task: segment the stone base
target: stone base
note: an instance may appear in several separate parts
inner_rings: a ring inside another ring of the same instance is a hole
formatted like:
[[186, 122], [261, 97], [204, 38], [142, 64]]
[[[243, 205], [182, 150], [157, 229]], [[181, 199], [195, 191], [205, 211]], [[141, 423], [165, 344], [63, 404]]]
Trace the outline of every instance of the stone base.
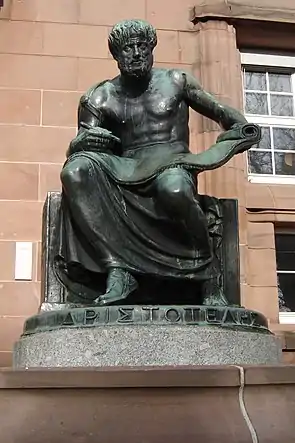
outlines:
[[14, 368], [49, 367], [162, 366], [197, 365], [215, 365], [276, 364], [281, 362], [281, 348], [279, 340], [268, 331], [266, 319], [260, 314], [242, 308], [228, 307], [182, 306], [112, 306], [105, 307], [72, 308], [56, 311], [45, 312], [30, 318], [26, 321], [22, 338], [15, 344], [14, 357]]
[[290, 443], [294, 442], [295, 386], [295, 366], [280, 365], [259, 367], [213, 366], [151, 368], [130, 368], [72, 369], [62, 368], [51, 370], [0, 370], [0, 419], [1, 439], [2, 443], [99, 443], [137, 443], [141, 442], [150, 443], [194, 443], [198, 442], [219, 443]]
[[234, 364], [238, 365], [251, 364], [276, 364], [281, 362], [281, 353], [279, 341], [273, 335], [251, 332], [224, 330], [218, 327], [148, 326], [111, 326], [88, 329], [63, 329], [47, 332], [43, 332], [30, 336], [24, 337], [15, 345], [14, 360], [14, 367], [18, 368], [33, 367], [87, 367], [118, 366], [207, 365]]

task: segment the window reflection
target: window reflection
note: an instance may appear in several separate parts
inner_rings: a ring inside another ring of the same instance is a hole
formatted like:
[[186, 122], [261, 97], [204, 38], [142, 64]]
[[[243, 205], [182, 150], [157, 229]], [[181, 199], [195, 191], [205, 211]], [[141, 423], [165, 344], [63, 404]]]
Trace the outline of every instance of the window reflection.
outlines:
[[290, 153], [275, 152], [274, 154], [275, 164], [275, 173], [278, 175], [295, 175], [295, 153], [290, 152]]
[[272, 152], [254, 151], [249, 151], [249, 173], [256, 174], [273, 174], [272, 158], [271, 153]]
[[[295, 141], [294, 94], [292, 90], [292, 73], [282, 72], [275, 72], [267, 69], [263, 72], [253, 70], [244, 72], [245, 102], [245, 111], [249, 120], [258, 123], [261, 118], [262, 138], [259, 144], [254, 145], [248, 153], [249, 174], [257, 174], [287, 176], [295, 176]], [[254, 118], [251, 120], [251, 114]]]

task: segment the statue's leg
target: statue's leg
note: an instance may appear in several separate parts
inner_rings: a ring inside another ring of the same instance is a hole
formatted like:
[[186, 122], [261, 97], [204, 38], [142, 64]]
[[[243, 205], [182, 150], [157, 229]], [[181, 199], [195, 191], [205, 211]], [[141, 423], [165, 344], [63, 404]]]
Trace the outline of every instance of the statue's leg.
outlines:
[[199, 249], [201, 255], [208, 258], [211, 256], [211, 252], [207, 222], [206, 217], [199, 204], [196, 186], [196, 182], [193, 176], [187, 170], [180, 168], [172, 168], [164, 171], [157, 177], [155, 185], [156, 187], [155, 194], [156, 200], [160, 209], [165, 211], [167, 215], [177, 222], [179, 222], [180, 229], [185, 230], [197, 250]]
[[213, 267], [213, 272], [215, 269], [216, 274], [213, 274], [211, 278], [203, 283], [202, 287], [203, 305], [210, 306], [226, 306], [230, 305], [222, 289], [221, 284], [218, 277], [218, 271]]
[[217, 280], [218, 273], [213, 261], [217, 258], [212, 257], [212, 249], [210, 242], [206, 216], [200, 206], [199, 201], [196, 182], [191, 174], [185, 170], [180, 168], [173, 168], [165, 171], [159, 176], [156, 182], [156, 192], [157, 200], [160, 204], [160, 206], [170, 217], [179, 222], [180, 228], [185, 228], [194, 242], [195, 250], [206, 260], [207, 257], [212, 258], [211, 266], [212, 272], [212, 276], [208, 281], [204, 282], [202, 291], [204, 298], [203, 303], [207, 305], [229, 305], [219, 286]]
[[110, 305], [119, 301], [127, 298], [133, 291], [137, 289], [138, 285], [136, 280], [131, 273], [121, 268], [114, 268], [110, 270], [107, 280], [107, 288], [105, 293], [97, 298], [94, 303], [98, 305], [105, 306]]
[[92, 160], [84, 157], [78, 157], [65, 165], [61, 173], [61, 178], [63, 189], [70, 212], [74, 222], [92, 245], [95, 249], [97, 256], [97, 260], [102, 263], [108, 273], [107, 285], [105, 294], [96, 299], [94, 303], [107, 305], [126, 298], [132, 292], [137, 288], [137, 283], [134, 277], [125, 269], [123, 264], [118, 261], [113, 252], [116, 248], [111, 233], [109, 238], [102, 236], [101, 229], [102, 224], [108, 224], [108, 219], [109, 215], [103, 213], [103, 203], [100, 198], [95, 182], [90, 178], [95, 176], [97, 180], [106, 180], [105, 176], [98, 177], [99, 171], [97, 168], [93, 169]]

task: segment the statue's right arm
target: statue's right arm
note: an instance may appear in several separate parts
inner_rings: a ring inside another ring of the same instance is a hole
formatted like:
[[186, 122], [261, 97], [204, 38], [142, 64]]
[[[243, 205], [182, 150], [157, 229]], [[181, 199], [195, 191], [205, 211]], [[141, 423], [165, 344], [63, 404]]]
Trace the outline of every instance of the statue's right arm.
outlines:
[[66, 153], [67, 157], [79, 151], [92, 151], [94, 150], [99, 151], [108, 149], [112, 149], [112, 148], [116, 142], [121, 142], [106, 128], [106, 120], [103, 109], [106, 99], [103, 88], [99, 85], [97, 88], [92, 90], [81, 97], [78, 109], [78, 132], [75, 138], [72, 140]]
[[97, 116], [93, 115], [95, 114], [89, 110], [86, 104], [89, 99], [86, 95], [81, 97], [80, 102], [78, 108], [78, 131], [76, 137], [71, 141], [68, 149], [66, 155], [68, 157], [74, 153], [84, 150], [87, 150], [87, 126], [90, 128], [98, 128], [103, 127], [103, 116], [101, 112], [101, 118], [99, 118], [99, 114], [97, 111]]

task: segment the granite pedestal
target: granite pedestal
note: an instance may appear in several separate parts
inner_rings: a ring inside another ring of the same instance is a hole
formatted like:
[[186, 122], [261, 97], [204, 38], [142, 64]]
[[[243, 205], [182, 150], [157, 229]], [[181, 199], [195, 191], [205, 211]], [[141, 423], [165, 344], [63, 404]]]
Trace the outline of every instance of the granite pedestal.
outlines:
[[279, 341], [267, 328], [267, 321], [261, 314], [241, 308], [193, 306], [115, 306], [104, 308], [75, 308], [41, 313], [27, 320], [22, 337], [15, 345], [14, 364], [15, 368], [46, 367], [76, 367], [133, 366], [153, 366], [242, 364], [276, 364], [281, 362], [281, 349]]

